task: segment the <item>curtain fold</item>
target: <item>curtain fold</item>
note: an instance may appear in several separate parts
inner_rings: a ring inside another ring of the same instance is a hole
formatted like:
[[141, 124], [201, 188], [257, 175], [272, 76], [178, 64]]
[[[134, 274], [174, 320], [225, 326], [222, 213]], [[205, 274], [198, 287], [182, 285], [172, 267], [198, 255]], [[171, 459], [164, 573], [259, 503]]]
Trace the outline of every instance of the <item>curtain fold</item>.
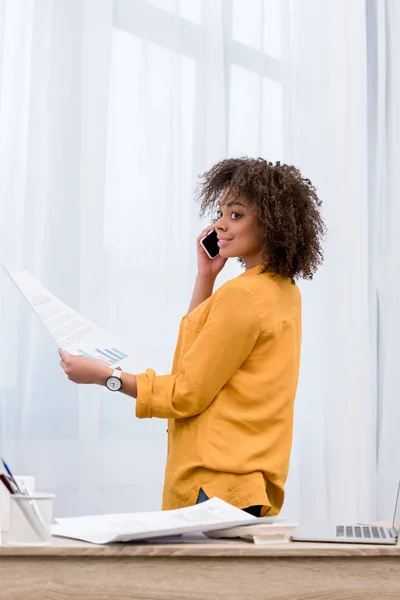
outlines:
[[378, 518], [385, 519], [391, 518], [393, 511], [393, 503], [400, 475], [400, 456], [398, 450], [398, 434], [400, 418], [400, 405], [398, 397], [398, 368], [400, 357], [398, 338], [400, 330], [399, 304], [400, 244], [398, 233], [400, 225], [400, 206], [398, 197], [400, 188], [400, 145], [400, 114], [398, 104], [400, 89], [400, 43], [398, 37], [400, 22], [400, 5], [395, 1], [385, 0], [385, 2], [371, 1], [370, 15], [375, 17], [375, 22], [370, 25], [375, 35], [369, 41], [375, 44], [377, 57], [373, 91], [375, 95], [375, 114], [370, 115], [376, 124], [377, 132], [376, 144], [371, 167], [376, 173], [376, 182], [374, 190], [374, 198], [376, 205], [376, 215], [373, 234], [376, 246], [376, 284], [378, 331], [378, 382], [377, 389], [378, 405], [377, 409], [378, 419], [378, 485], [377, 510]]

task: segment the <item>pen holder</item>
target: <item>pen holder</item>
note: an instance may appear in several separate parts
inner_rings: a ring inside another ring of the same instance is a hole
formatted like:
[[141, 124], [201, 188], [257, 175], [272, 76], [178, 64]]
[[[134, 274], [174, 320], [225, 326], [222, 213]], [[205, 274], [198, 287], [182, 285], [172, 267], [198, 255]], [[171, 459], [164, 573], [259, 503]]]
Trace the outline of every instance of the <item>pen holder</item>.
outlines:
[[[9, 522], [10, 506], [10, 494], [4, 486], [0, 484], [0, 529], [3, 535], [8, 531]], [[30, 494], [34, 493], [35, 485], [35, 478], [32, 476], [20, 476], [17, 475], [13, 477], [17, 483], [23, 491], [26, 490]]]
[[36, 493], [29, 495], [10, 495], [10, 504], [9, 525], [8, 532], [5, 533], [5, 544], [15, 546], [38, 546], [51, 545], [51, 528], [52, 522], [54, 494], [40, 493]]

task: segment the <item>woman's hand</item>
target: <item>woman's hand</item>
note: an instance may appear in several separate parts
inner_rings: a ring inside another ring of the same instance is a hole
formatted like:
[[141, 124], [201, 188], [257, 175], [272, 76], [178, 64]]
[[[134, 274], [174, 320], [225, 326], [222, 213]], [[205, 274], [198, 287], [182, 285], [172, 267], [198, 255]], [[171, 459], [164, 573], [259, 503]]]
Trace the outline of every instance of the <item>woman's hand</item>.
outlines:
[[113, 369], [101, 364], [95, 360], [84, 356], [74, 356], [59, 348], [60, 364], [68, 378], [70, 380], [76, 383], [105, 385], [107, 378], [112, 375]]
[[198, 236], [197, 241], [197, 254], [198, 272], [198, 276], [205, 278], [215, 279], [226, 263], [227, 259], [219, 255], [215, 259], [210, 259], [204, 250], [200, 242], [200, 240], [213, 230], [212, 226], [206, 229]]

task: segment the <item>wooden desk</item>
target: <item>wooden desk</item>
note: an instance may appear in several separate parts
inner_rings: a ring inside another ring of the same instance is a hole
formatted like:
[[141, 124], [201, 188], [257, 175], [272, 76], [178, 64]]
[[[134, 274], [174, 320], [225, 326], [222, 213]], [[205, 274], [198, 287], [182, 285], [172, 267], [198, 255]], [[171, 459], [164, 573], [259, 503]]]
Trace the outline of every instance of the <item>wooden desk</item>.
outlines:
[[279, 600], [286, 599], [339, 600], [358, 599], [391, 600], [400, 598], [400, 546], [381, 546], [291, 543], [280, 546], [260, 546], [239, 542], [189, 544], [141, 544], [97, 546], [55, 537], [53, 546], [40, 548], [28, 547], [20, 548], [0, 547], [0, 598], [32, 600], [92, 599], [101, 600], [119, 599], [150, 600]]

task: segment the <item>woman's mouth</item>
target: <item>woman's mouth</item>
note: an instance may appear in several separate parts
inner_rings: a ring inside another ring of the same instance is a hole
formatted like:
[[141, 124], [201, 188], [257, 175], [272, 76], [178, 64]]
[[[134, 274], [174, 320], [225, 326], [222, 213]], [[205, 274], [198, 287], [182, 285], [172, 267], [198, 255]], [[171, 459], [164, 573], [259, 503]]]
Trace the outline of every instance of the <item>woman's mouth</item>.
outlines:
[[230, 243], [231, 240], [225, 239], [219, 239], [217, 243], [220, 248], [224, 247], [225, 246], [229, 243]]

